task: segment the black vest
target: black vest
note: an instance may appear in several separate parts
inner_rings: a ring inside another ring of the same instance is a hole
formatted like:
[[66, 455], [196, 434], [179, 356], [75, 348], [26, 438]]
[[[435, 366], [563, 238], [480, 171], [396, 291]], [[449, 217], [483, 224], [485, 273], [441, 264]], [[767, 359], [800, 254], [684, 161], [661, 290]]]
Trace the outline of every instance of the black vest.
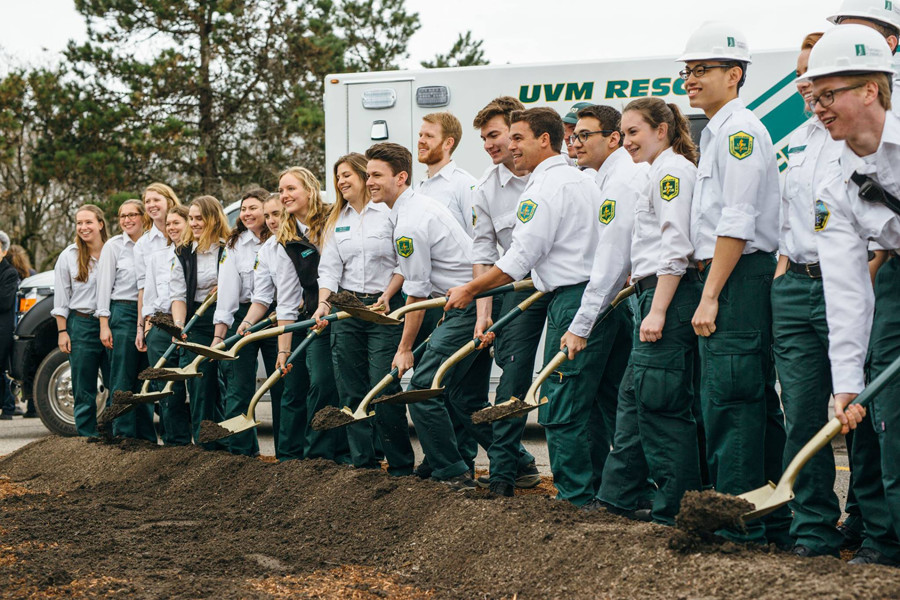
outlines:
[[[197, 258], [194, 244], [190, 244], [176, 249], [175, 253], [184, 273], [187, 292], [186, 294], [187, 316], [186, 320], [189, 320], [194, 314], [200, 303], [195, 300], [198, 283], [197, 282]], [[224, 244], [218, 249], [217, 272], [224, 250]]]
[[303, 290], [303, 299], [304, 305], [300, 315], [300, 320], [304, 320], [310, 317], [318, 304], [318, 268], [320, 257], [318, 250], [306, 237], [301, 234], [301, 239], [288, 242], [282, 245], [293, 264]]

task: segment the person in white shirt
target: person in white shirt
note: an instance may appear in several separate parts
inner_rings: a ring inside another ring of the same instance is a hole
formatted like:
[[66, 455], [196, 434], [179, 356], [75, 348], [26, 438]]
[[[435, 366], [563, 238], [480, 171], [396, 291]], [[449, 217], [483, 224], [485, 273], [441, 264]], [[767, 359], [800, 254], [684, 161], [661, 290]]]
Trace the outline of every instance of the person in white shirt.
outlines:
[[[393, 245], [390, 209], [384, 204], [371, 202], [368, 189], [365, 185], [367, 161], [362, 154], [352, 153], [338, 159], [334, 166], [334, 181], [336, 200], [325, 226], [325, 240], [318, 271], [319, 304], [313, 316], [322, 328], [329, 325], [321, 318], [333, 311], [327, 299], [335, 292], [350, 293], [369, 307], [388, 312], [403, 306], [403, 299], [399, 292], [403, 282]], [[383, 326], [355, 319], [333, 322], [329, 329], [337, 387], [342, 405], [355, 410], [363, 398], [391, 369], [390, 360], [400, 340], [401, 328]], [[375, 419], [351, 424], [346, 428], [352, 463], [359, 468], [380, 468], [375, 445], [376, 431], [379, 437], [390, 476], [407, 476], [413, 474], [415, 456], [410, 442], [406, 406], [381, 404], [375, 406]], [[397, 382], [384, 390], [386, 395], [401, 391]]]
[[65, 248], [57, 260], [54, 271], [54, 307], [51, 313], [55, 318], [58, 331], [58, 349], [69, 356], [74, 402], [73, 410], [77, 434], [81, 436], [97, 437], [97, 379], [98, 371], [102, 372], [105, 381], [109, 380], [107, 355], [100, 341], [100, 325], [95, 313], [97, 308], [97, 264], [104, 244], [108, 238], [108, 228], [102, 210], [95, 205], [87, 204], [79, 208], [75, 216], [76, 238], [75, 243]]
[[[280, 173], [279, 191], [285, 212], [279, 227], [272, 269], [278, 301], [276, 311], [279, 325], [286, 325], [312, 317], [318, 302], [318, 270], [321, 248], [325, 235], [325, 224], [332, 206], [322, 203], [320, 183], [310, 170], [302, 167], [291, 167]], [[310, 458], [324, 458], [345, 464], [351, 462], [345, 427], [319, 432], [309, 427], [313, 415], [326, 406], [339, 406], [329, 335], [318, 335], [291, 369], [285, 380], [280, 413], [279, 460]], [[284, 333], [277, 338], [279, 347], [276, 367], [283, 368], [291, 352], [308, 333]]]
[[[810, 105], [833, 139], [842, 143], [840, 161], [822, 177], [816, 194], [818, 207], [816, 241], [823, 278], [835, 415], [842, 421], [844, 433], [855, 427], [851, 457], [855, 489], [866, 533], [852, 564], [900, 565], [900, 442], [894, 428], [900, 426], [897, 380], [869, 402], [868, 411], [851, 403], [865, 386], [866, 376], [875, 380], [900, 354], [896, 333], [900, 324], [900, 261], [895, 257], [900, 246], [900, 217], [897, 206], [900, 195], [900, 119], [891, 110], [890, 79], [895, 73], [886, 41], [872, 29], [848, 23], [828, 31], [812, 49], [805, 78], [811, 80], [813, 87]], [[894, 254], [877, 272], [873, 294], [867, 265], [870, 240]], [[889, 208], [892, 195], [894, 208]]]
[[[711, 482], [719, 492], [737, 495], [780, 479], [785, 435], [780, 402], [775, 392], [772, 353], [770, 288], [776, 265], [780, 195], [776, 154], [765, 126], [737, 97], [751, 59], [745, 36], [738, 29], [723, 23], [705, 23], [692, 34], [679, 61], [686, 65], [681, 74], [691, 107], [702, 109], [710, 121], [701, 134], [698, 176], [693, 193], [690, 236], [704, 288], [691, 324], [700, 338], [701, 374], [701, 398]], [[789, 550], [793, 544], [789, 534], [790, 512], [786, 506], [761, 519], [747, 523], [746, 533], [731, 529], [720, 532], [725, 538], [747, 542], [772, 543]]]
[[[238, 220], [226, 243], [218, 273], [217, 304], [213, 319], [215, 330], [213, 343], [219, 343], [235, 334], [240, 324], [245, 318], [250, 307], [257, 253], [261, 245], [271, 234], [265, 223], [263, 203], [270, 193], [260, 188], [254, 188], [244, 193], [241, 201]], [[224, 415], [225, 419], [245, 414], [256, 388], [255, 377], [249, 377], [248, 373], [255, 373], [260, 346], [254, 343], [244, 347], [236, 360], [223, 362], [218, 366], [223, 380]], [[231, 453], [252, 456], [259, 455], [259, 446], [255, 427], [247, 431], [228, 437], [225, 441]]]
[[[654, 97], [629, 102], [622, 115], [624, 148], [636, 162], [650, 164], [648, 184], [636, 203], [630, 254], [631, 281], [636, 291], [637, 310], [631, 362], [620, 390], [613, 450], [605, 465], [598, 499], [613, 511], [637, 511], [646, 492], [648, 478], [655, 483], [650, 517], [656, 522], [673, 526], [684, 491], [701, 489], [701, 454], [695, 410], [694, 376], [698, 361], [697, 337], [688, 319], [699, 302], [701, 288], [697, 271], [689, 267], [693, 249], [690, 240], [691, 201], [696, 174], [697, 149], [690, 135], [689, 123], [676, 106]], [[601, 241], [594, 263], [611, 254]]]
[[448, 111], [425, 115], [419, 132], [418, 149], [418, 161], [427, 166], [427, 179], [421, 182], [416, 189], [426, 195], [445, 204], [463, 229], [471, 236], [473, 231], [472, 191], [476, 183], [476, 179], [466, 171], [458, 167], [452, 159], [452, 154], [459, 145], [462, 135], [462, 127], [458, 119]]
[[578, 115], [579, 111], [593, 104], [589, 102], [578, 102], [572, 106], [562, 118], [564, 125], [564, 132], [565, 152], [568, 158], [569, 165], [578, 166], [577, 157], [574, 134], [576, 125], [579, 119]]
[[[171, 336], [161, 329], [152, 326], [149, 319], [156, 313], [171, 314], [171, 304], [169, 292], [169, 284], [172, 271], [172, 262], [175, 258], [175, 249], [192, 238], [191, 232], [187, 225], [189, 216], [187, 208], [179, 204], [169, 209], [166, 218], [165, 233], [168, 244], [165, 250], [154, 252], [147, 263], [143, 293], [142, 315], [145, 333], [148, 363], [154, 366], [167, 350], [171, 343]], [[186, 396], [185, 383], [172, 381], [171, 395], [159, 400], [160, 436], [164, 445], [186, 445], [191, 443], [191, 418]], [[148, 391], [162, 391], [168, 382], [158, 381], [149, 381]], [[169, 365], [178, 365], [177, 353], [167, 360]]]
[[[194, 199], [189, 206], [190, 242], [176, 249], [175, 256], [171, 261], [170, 296], [172, 318], [176, 325], [183, 326], [209, 294], [217, 288], [218, 269], [230, 230], [220, 202], [213, 196], [201, 196]], [[191, 426], [194, 442], [198, 443], [200, 423], [205, 420], [220, 422], [223, 417], [223, 406], [218, 379], [218, 361], [205, 361], [198, 369], [203, 376], [187, 380], [187, 388], [190, 399]], [[214, 303], [193, 325], [186, 337], [189, 342], [212, 346], [214, 333], [213, 316], [215, 308]], [[208, 450], [225, 449], [225, 444], [218, 442], [209, 442], [201, 445]], [[185, 366], [193, 361], [196, 356], [186, 351], [181, 357], [181, 366]]]
[[[500, 257], [500, 250], [508, 251], [511, 246], [518, 202], [528, 182], [528, 174], [517, 172], [509, 147], [510, 115], [514, 110], [524, 110], [524, 105], [514, 97], [502, 96], [491, 101], [474, 117], [473, 126], [479, 130], [483, 145], [493, 164], [487, 170], [477, 185], [473, 196], [474, 226], [472, 277], [476, 278], [489, 270]], [[508, 312], [534, 292], [526, 291], [505, 293], [496, 303], [492, 297], [477, 300], [477, 320], [474, 334], [488, 344], [494, 341], [494, 358], [503, 371], [496, 389], [495, 403], [507, 401], [512, 397], [523, 398], [532, 381], [536, 351], [542, 337], [547, 310], [553, 293], [545, 294], [495, 336], [486, 337], [484, 333], [499, 316]], [[497, 421], [493, 424], [494, 438], [488, 451], [490, 475], [477, 478], [476, 483], [481, 487], [487, 487], [496, 495], [513, 496], [515, 487], [528, 488], [538, 485], [541, 481], [532, 457], [520, 443], [526, 421], [525, 416]], [[489, 378], [490, 354], [484, 352], [487, 363]]]
[[[144, 209], [140, 200], [126, 200], [118, 209], [119, 224], [123, 233], [110, 238], [104, 245], [97, 267], [97, 314], [100, 324], [100, 340], [108, 350], [110, 363], [110, 380], [107, 387], [114, 393], [118, 391], [137, 393], [142, 385], [137, 378], [138, 372], [148, 365], [146, 353], [139, 351], [135, 341], [140, 321], [138, 313], [138, 292], [135, 267], [136, 259], [134, 252], [136, 241], [143, 235]], [[112, 423], [112, 434], [117, 436], [147, 440], [156, 443], [157, 436], [153, 419], [154, 409], [152, 404], [141, 404], [131, 411], [115, 419]]]
[[[563, 136], [563, 121], [554, 110], [542, 107], [513, 112], [511, 116], [510, 148], [517, 171], [531, 172], [529, 182], [520, 198], [511, 247], [488, 271], [473, 280], [449, 289], [448, 310], [466, 308], [478, 293], [531, 275], [537, 290], [554, 293], [548, 309], [548, 340], [559, 339], [571, 322], [590, 276], [599, 231], [598, 218], [602, 201], [600, 191], [588, 175], [570, 167], [558, 152]], [[602, 340], [591, 336], [585, 351], [564, 365], [544, 383], [542, 391], [550, 400], [539, 409], [539, 422], [545, 427], [552, 471], [559, 498], [580, 506], [590, 502], [596, 493], [601, 465], [595, 463], [594, 456], [599, 451], [595, 428], [591, 424], [597, 385], [596, 373], [586, 368], [604, 350], [598, 347]], [[545, 362], [555, 353], [553, 343], [545, 345]]]

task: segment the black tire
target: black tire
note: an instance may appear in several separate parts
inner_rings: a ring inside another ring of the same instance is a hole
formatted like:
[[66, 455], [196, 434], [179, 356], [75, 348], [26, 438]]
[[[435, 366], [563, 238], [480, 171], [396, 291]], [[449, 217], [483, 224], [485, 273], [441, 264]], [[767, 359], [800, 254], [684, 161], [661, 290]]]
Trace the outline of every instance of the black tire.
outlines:
[[[39, 417], [48, 430], [55, 434], [65, 436], [77, 436], [74, 418], [74, 399], [72, 391], [68, 356], [55, 347], [44, 359], [37, 370], [34, 379], [33, 396]], [[105, 407], [108, 392], [102, 380], [102, 376], [98, 373], [97, 415], [100, 415]]]

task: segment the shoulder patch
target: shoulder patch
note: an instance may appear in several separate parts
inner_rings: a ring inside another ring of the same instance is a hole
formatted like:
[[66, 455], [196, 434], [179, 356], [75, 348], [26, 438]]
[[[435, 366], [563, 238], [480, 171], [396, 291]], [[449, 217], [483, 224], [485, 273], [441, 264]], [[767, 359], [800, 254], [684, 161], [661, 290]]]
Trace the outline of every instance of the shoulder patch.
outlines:
[[219, 262], [220, 265], [224, 263], [228, 254], [227, 249], [223, 249]]
[[526, 223], [532, 219], [538, 206], [532, 199], [527, 199], [520, 202], [517, 213], [517, 217], [521, 222]]
[[397, 252], [401, 257], [407, 258], [411, 256], [414, 251], [413, 241], [410, 237], [403, 237], [397, 238], [396, 242], [396, 246]]
[[615, 200], [607, 199], [602, 204], [599, 211], [599, 221], [604, 224], [609, 224], [614, 219], [616, 202]]
[[472, 214], [472, 226], [475, 227], [476, 225], [477, 220], [477, 216], [474, 207], [474, 205], [471, 210]]
[[729, 136], [729, 153], [734, 157], [741, 160], [751, 155], [753, 151], [754, 141], [754, 136], [741, 131]]
[[255, 258], [253, 269], [253, 270], [257, 270], [258, 267], [260, 262], [258, 253]]
[[821, 200], [817, 198], [815, 205], [815, 217], [814, 230], [817, 232], [824, 230], [826, 228], [830, 215], [830, 211], [825, 203]]
[[666, 175], [660, 182], [660, 195], [663, 200], [670, 201], [678, 197], [680, 190], [680, 178], [670, 175]]

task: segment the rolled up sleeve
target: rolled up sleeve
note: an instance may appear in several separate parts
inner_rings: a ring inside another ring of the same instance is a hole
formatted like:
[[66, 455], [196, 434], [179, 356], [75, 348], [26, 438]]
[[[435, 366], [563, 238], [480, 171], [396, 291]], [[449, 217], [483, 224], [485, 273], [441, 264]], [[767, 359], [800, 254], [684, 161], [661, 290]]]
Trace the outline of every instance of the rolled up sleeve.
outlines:
[[318, 284], [320, 288], [328, 289], [333, 292], [338, 291], [343, 273], [343, 262], [340, 255], [337, 242], [332, 230], [325, 238], [318, 269]]
[[489, 265], [495, 264], [499, 258], [498, 243], [493, 221], [488, 207], [486, 195], [482, 189], [476, 189], [473, 196], [473, 209], [475, 217], [473, 244], [473, 250], [474, 264]]
[[110, 317], [110, 310], [111, 296], [115, 280], [116, 266], [118, 255], [116, 241], [104, 243], [97, 265], [97, 306], [96, 317]]
[[274, 265], [274, 282], [277, 295], [279, 300], [276, 309], [277, 320], [296, 321], [299, 316], [299, 309], [303, 300], [303, 289], [301, 285], [294, 266], [283, 247], [280, 245], [276, 247]]
[[[726, 147], [716, 151], [725, 152], [724, 160], [719, 161], [721, 170], [720, 175], [722, 183], [723, 205], [720, 219], [714, 234], [719, 237], [727, 237], [749, 241], [755, 239], [756, 221], [760, 213], [759, 208], [752, 200], [763, 196], [758, 188], [766, 179], [766, 158], [761, 150], [756, 148], [748, 155], [741, 159], [736, 158]], [[735, 131], [721, 137], [727, 146], [731, 136], [740, 132]]]
[[170, 260], [170, 267], [171, 273], [169, 285], [170, 295], [170, 304], [177, 301], [186, 302], [187, 289], [184, 272], [180, 262], [177, 256], [173, 256]]
[[69, 263], [71, 253], [66, 249], [60, 256], [57, 261], [54, 270], [54, 307], [51, 313], [52, 315], [67, 318], [69, 314], [69, 305], [72, 292], [72, 281]]
[[690, 240], [691, 202], [696, 175], [688, 169], [680, 169], [674, 175], [679, 178], [679, 196], [669, 201], [663, 200], [659, 193], [660, 185], [655, 185], [652, 191], [654, 203], [658, 206], [660, 217], [661, 239], [661, 254], [657, 275], [668, 275], [683, 276], [688, 266], [689, 260], [693, 253], [693, 246]]
[[495, 264], [498, 268], [516, 281], [524, 279], [539, 262], [548, 255], [556, 238], [556, 233], [559, 227], [560, 213], [553, 210], [553, 203], [540, 198], [521, 200], [517, 214], [521, 213], [521, 207], [523, 202], [534, 202], [536, 206], [530, 219], [524, 221], [520, 218], [513, 231], [511, 248]]

